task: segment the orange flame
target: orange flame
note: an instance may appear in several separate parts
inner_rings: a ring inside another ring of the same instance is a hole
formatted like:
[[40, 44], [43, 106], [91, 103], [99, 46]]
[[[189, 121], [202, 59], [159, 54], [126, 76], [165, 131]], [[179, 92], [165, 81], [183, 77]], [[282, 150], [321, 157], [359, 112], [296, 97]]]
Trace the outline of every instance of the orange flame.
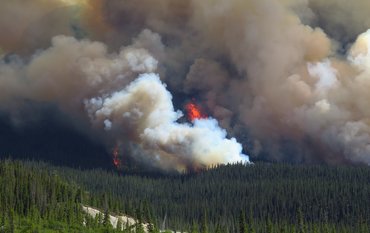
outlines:
[[202, 113], [201, 109], [197, 104], [190, 102], [185, 105], [185, 108], [187, 112], [187, 116], [189, 120], [193, 122], [193, 121], [197, 119], [201, 119], [208, 118], [208, 116], [206, 114]]
[[121, 164], [121, 160], [119, 158], [119, 147], [117, 144], [113, 150], [113, 154], [112, 152], [113, 158], [113, 165], [118, 169], [120, 168]]

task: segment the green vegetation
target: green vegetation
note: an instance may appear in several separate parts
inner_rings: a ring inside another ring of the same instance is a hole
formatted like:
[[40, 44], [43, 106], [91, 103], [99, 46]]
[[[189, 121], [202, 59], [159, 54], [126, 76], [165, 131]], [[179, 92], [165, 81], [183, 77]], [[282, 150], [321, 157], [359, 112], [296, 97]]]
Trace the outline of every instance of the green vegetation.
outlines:
[[[101, 209], [103, 213], [127, 214], [144, 223], [149, 222], [154, 224], [148, 227], [153, 232], [158, 232], [158, 227], [197, 233], [243, 233], [284, 233], [349, 232], [364, 233], [370, 232], [370, 167], [337, 167], [258, 164], [254, 165], [233, 165], [221, 166], [196, 174], [170, 175], [136, 175], [122, 174], [101, 170], [90, 170], [86, 171], [52, 166], [43, 163], [2, 161], [0, 165], [0, 182], [1, 186], [0, 201], [0, 226], [5, 224], [6, 232], [115, 232], [103, 214], [94, 220], [82, 212], [80, 203]], [[144, 231], [138, 223], [135, 227], [138, 233]]]
[[[256, 232], [265, 232], [264, 227], [281, 228], [285, 227], [289, 229], [294, 227], [309, 228], [322, 228], [335, 229], [338, 233], [342, 229], [349, 229], [344, 232], [360, 232], [359, 228], [368, 229], [370, 224], [370, 167], [346, 167], [304, 166], [277, 164], [267, 164], [245, 165], [238, 164], [217, 167], [208, 171], [197, 174], [155, 176], [120, 175], [100, 170], [84, 171], [71, 170], [67, 171], [63, 169], [60, 171], [67, 180], [78, 183], [97, 197], [104, 194], [108, 196], [109, 204], [112, 211], [122, 211], [135, 217], [134, 207], [151, 210], [158, 226], [165, 226], [166, 228], [190, 231], [190, 224], [195, 223], [201, 229], [204, 215], [209, 226], [204, 231], [215, 232], [217, 228], [226, 229], [230, 232], [238, 232], [240, 215], [241, 211], [245, 213], [246, 225], [255, 227]], [[91, 205], [101, 207], [103, 203], [96, 199], [91, 199]]]
[[75, 185], [68, 184], [59, 177], [56, 173], [49, 169], [42, 171], [41, 167], [30, 167], [23, 163], [6, 160], [0, 162], [0, 233], [28, 233], [95, 233], [99, 233], [128, 232], [130, 231], [114, 230], [108, 219], [108, 209], [103, 215], [94, 219], [82, 210], [82, 200], [91, 198], [87, 194]]

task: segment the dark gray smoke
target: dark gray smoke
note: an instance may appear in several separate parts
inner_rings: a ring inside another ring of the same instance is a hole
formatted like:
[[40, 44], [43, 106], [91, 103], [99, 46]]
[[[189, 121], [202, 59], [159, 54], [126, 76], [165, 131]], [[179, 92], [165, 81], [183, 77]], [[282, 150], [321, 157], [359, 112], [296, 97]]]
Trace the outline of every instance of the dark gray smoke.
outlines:
[[[132, 142], [132, 155], [165, 169], [174, 168], [180, 170], [192, 164], [208, 164], [247, 161], [235, 139], [228, 139], [215, 120], [200, 120], [191, 125], [176, 123], [182, 115], [173, 108], [171, 96], [163, 83], [176, 94], [197, 97], [211, 116], [218, 120], [220, 126], [239, 139], [252, 157], [302, 162], [351, 163], [370, 164], [370, 121], [368, 87], [370, 83], [370, 33], [366, 32], [370, 25], [368, 18], [370, 7], [368, 1], [280, 0], [221, 0], [187, 1], [159, 0], [154, 3], [149, 0], [33, 1], [26, 6], [20, 0], [0, 2], [0, 28], [3, 32], [0, 41], [3, 54], [16, 53], [22, 55], [7, 61], [5, 56], [0, 67], [0, 104], [4, 110], [17, 109], [17, 98], [56, 103], [64, 112], [75, 117], [76, 122], [89, 122], [94, 131], [102, 132], [109, 146], [126, 141]], [[51, 28], [45, 21], [58, 18], [58, 24]], [[51, 46], [44, 41], [52, 41]]]

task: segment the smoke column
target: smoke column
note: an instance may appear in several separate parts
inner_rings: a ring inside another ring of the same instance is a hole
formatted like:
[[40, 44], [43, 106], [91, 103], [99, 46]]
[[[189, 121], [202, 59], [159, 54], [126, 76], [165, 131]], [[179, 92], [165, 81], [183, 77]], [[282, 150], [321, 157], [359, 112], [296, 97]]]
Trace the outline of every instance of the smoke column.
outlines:
[[[115, 142], [130, 142], [134, 148], [134, 153], [147, 163], [166, 170], [177, 170], [181, 171], [193, 166], [206, 166], [223, 163], [248, 162], [248, 157], [242, 154], [242, 146], [234, 139], [226, 139], [226, 132], [219, 127], [216, 119], [204, 119], [196, 120], [193, 125], [176, 123], [183, 113], [174, 111], [171, 96], [157, 74], [153, 73], [157, 68], [157, 61], [144, 49], [133, 46], [123, 47], [118, 54], [108, 54], [105, 44], [85, 40], [79, 41], [72, 37], [58, 36], [53, 38], [51, 47], [35, 55], [29, 63], [25, 64], [17, 58], [1, 64], [0, 70], [9, 72], [2, 77], [3, 87], [17, 86], [17, 89], [1, 90], [4, 95], [4, 99], [12, 100], [20, 97], [40, 101], [55, 102], [64, 111], [77, 116], [83, 122], [86, 114], [96, 130], [103, 130], [107, 138]], [[80, 109], [83, 103], [84, 109]]]
[[[370, 73], [370, 36], [369, 5], [368, 1], [281, 0], [185, 0], [159, 0], [154, 4], [149, 0], [132, 1], [106, 0], [87, 1], [59, 0], [50, 1], [36, 0], [26, 4], [19, 0], [0, 2], [0, 45], [2, 56], [0, 67], [0, 109], [10, 114], [24, 105], [20, 104], [22, 100], [52, 103], [75, 120], [71, 123], [102, 139], [110, 152], [116, 144], [125, 145], [132, 157], [165, 170], [182, 170], [188, 167], [241, 161], [248, 162], [248, 157], [243, 155], [241, 143], [253, 159], [263, 158], [268, 160], [335, 164], [370, 164], [370, 107], [369, 103]], [[180, 123], [182, 114], [173, 105], [172, 96], [196, 97], [212, 118], [199, 119], [188, 123]], [[52, 27], [46, 22], [56, 22]]]

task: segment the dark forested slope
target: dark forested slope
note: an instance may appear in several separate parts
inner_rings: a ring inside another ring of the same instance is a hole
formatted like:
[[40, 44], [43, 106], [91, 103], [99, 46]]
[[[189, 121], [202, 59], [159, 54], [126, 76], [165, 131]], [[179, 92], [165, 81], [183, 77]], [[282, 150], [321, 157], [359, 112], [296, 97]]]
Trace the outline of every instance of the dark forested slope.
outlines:
[[108, 213], [106, 208], [102, 215], [94, 219], [82, 210], [82, 204], [84, 200], [88, 201], [91, 196], [86, 192], [80, 189], [77, 185], [69, 184], [62, 179], [58, 174], [51, 169], [43, 170], [41, 166], [29, 166], [29, 163], [17, 162], [7, 160], [5, 161], [0, 161], [0, 233], [101, 233], [122, 233], [131, 231], [113, 229], [106, 217]]
[[313, 229], [312, 225], [316, 225], [322, 228], [330, 226], [338, 233], [340, 228], [345, 232], [361, 232], [355, 229], [368, 229], [370, 218], [370, 169], [365, 167], [298, 166], [277, 164], [233, 165], [221, 166], [197, 174], [145, 176], [118, 174], [101, 170], [82, 171], [63, 168], [52, 168], [45, 164], [31, 163], [27, 166], [37, 166], [46, 169], [53, 169], [64, 178], [79, 185], [94, 195], [89, 200], [89, 205], [101, 207], [108, 204], [111, 211], [127, 213], [131, 215], [136, 215], [140, 212], [148, 212], [152, 213], [158, 224], [174, 229], [188, 229], [192, 223], [200, 223], [206, 218], [210, 231], [216, 231], [217, 226], [222, 226], [230, 232], [238, 232], [240, 219], [267, 227], [276, 223], [278, 227], [305, 224]]

